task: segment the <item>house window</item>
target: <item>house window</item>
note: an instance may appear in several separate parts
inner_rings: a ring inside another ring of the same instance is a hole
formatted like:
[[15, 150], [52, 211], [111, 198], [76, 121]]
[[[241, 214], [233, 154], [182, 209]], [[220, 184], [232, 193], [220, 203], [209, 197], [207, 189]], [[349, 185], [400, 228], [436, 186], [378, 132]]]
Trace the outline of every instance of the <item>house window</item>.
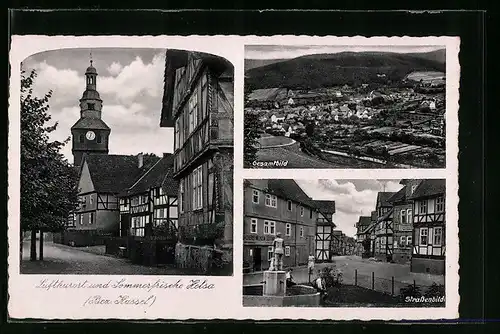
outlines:
[[428, 243], [428, 228], [421, 228], [420, 231], [420, 245], [427, 245]]
[[400, 245], [403, 246], [406, 244], [406, 236], [401, 236], [400, 239]]
[[268, 246], [268, 261], [272, 259], [273, 257], [273, 246]]
[[407, 246], [411, 246], [412, 244], [412, 236], [407, 236]]
[[300, 216], [303, 217], [304, 215], [304, 207], [301, 206], [300, 209]]
[[313, 210], [312, 209], [308, 212], [310, 212], [310, 219], [314, 218], [313, 217]]
[[412, 209], [407, 209], [407, 222], [411, 224], [412, 222]]
[[288, 211], [292, 211], [292, 201], [288, 200], [287, 203], [287, 207]]
[[299, 231], [299, 235], [302, 239], [304, 236], [304, 227], [300, 227]]
[[79, 138], [79, 142], [82, 143], [84, 143], [84, 136], [85, 138], [84, 134], [80, 134]]
[[93, 205], [94, 201], [94, 200], [91, 194], [90, 197], [89, 195], [90, 205]]
[[90, 213], [89, 214], [89, 224], [92, 224], [94, 220], [94, 213], [92, 212]]
[[139, 216], [137, 217], [132, 217], [131, 222], [131, 235], [134, 236], [139, 236], [143, 237], [145, 234], [145, 226], [147, 222], [147, 216]]
[[436, 245], [441, 245], [442, 243], [442, 228], [440, 227], [435, 227], [434, 230], [434, 240], [433, 244]]
[[292, 235], [291, 234], [291, 225], [292, 224], [288, 223], [286, 225], [285, 235], [288, 236]]
[[285, 246], [284, 255], [288, 257], [289, 255], [290, 257], [290, 246]]
[[97, 133], [96, 138], [97, 143], [102, 143], [102, 135], [99, 133]]
[[274, 235], [276, 233], [275, 228], [275, 223], [274, 221], [270, 221], [270, 229], [269, 227], [270, 234]]
[[406, 224], [407, 223], [407, 219], [406, 210], [405, 211], [404, 209], [400, 211], [401, 219], [400, 219], [402, 224]]
[[250, 233], [257, 233], [257, 219], [253, 218], [251, 220]]
[[195, 210], [200, 209], [203, 207], [202, 198], [202, 182], [203, 178], [202, 167], [204, 166], [199, 166], [194, 170], [192, 175], [193, 185], [193, 209]]
[[427, 200], [423, 200], [419, 202], [419, 212], [420, 214], [424, 214], [427, 213]]
[[441, 196], [436, 199], [436, 212], [444, 212], [444, 198], [445, 197]]
[[413, 194], [417, 186], [418, 185], [412, 185], [411, 190], [411, 194]]
[[83, 225], [83, 214], [79, 214], [81, 215], [78, 215], [78, 217], [80, 225]]
[[179, 210], [181, 213], [184, 212], [184, 180], [181, 180], [180, 184], [179, 185], [179, 193], [180, 197], [179, 202]]
[[253, 190], [252, 193], [252, 203], [257, 204], [259, 203], [259, 191], [257, 190]]
[[266, 194], [266, 198], [265, 203], [266, 206], [276, 208], [277, 206], [277, 199], [275, 195]]
[[269, 229], [269, 221], [264, 221], [264, 234], [270, 234]]

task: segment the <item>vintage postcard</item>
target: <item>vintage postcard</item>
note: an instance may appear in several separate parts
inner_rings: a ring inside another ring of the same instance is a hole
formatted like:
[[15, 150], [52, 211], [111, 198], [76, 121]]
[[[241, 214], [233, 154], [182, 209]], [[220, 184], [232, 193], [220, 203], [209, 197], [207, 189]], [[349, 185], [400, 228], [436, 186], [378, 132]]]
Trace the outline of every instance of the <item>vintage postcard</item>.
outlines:
[[204, 36], [12, 36], [10, 57], [8, 231], [9, 253], [9, 316], [13, 319], [135, 319], [139, 320], [234, 319], [386, 320], [458, 318], [458, 130], [459, 38], [450, 37], [424, 37]]

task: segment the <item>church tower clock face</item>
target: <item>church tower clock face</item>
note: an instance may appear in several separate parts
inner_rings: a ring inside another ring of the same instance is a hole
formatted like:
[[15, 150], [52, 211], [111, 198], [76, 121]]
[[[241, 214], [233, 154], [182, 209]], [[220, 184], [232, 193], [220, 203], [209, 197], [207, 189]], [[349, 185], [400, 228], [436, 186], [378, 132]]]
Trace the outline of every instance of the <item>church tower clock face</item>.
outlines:
[[95, 134], [93, 131], [88, 131], [86, 134], [86, 138], [89, 140], [94, 140], [96, 135]]

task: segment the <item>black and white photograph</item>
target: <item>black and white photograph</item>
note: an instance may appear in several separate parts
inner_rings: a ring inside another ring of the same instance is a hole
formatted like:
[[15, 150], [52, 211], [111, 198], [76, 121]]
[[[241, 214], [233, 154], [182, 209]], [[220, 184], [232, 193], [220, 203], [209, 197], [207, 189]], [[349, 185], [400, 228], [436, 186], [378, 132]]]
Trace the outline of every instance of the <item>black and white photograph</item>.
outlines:
[[446, 179], [433, 179], [246, 179], [244, 185], [243, 272], [243, 307], [445, 307], [446, 191]]
[[446, 45], [299, 45], [245, 45], [244, 112], [244, 168], [250, 168], [408, 168], [446, 168]]
[[100, 48], [59, 49], [34, 54], [21, 62], [20, 159], [21, 179], [20, 194], [21, 274], [154, 275], [194, 275], [232, 276], [233, 272], [233, 102], [234, 68], [228, 60], [211, 54], [174, 49], [118, 48]]

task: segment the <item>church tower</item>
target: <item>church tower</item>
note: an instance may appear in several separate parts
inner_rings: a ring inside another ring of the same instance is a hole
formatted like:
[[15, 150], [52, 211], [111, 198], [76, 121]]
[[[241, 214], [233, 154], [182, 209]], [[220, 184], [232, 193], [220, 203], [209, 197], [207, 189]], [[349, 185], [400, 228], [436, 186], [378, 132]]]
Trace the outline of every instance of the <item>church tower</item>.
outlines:
[[74, 159], [74, 165], [80, 167], [84, 154], [108, 154], [109, 137], [111, 130], [101, 118], [102, 106], [102, 101], [96, 87], [97, 72], [92, 63], [92, 58], [90, 64], [85, 73], [86, 81], [86, 88], [80, 101], [80, 119], [71, 127], [72, 139], [72, 151]]

